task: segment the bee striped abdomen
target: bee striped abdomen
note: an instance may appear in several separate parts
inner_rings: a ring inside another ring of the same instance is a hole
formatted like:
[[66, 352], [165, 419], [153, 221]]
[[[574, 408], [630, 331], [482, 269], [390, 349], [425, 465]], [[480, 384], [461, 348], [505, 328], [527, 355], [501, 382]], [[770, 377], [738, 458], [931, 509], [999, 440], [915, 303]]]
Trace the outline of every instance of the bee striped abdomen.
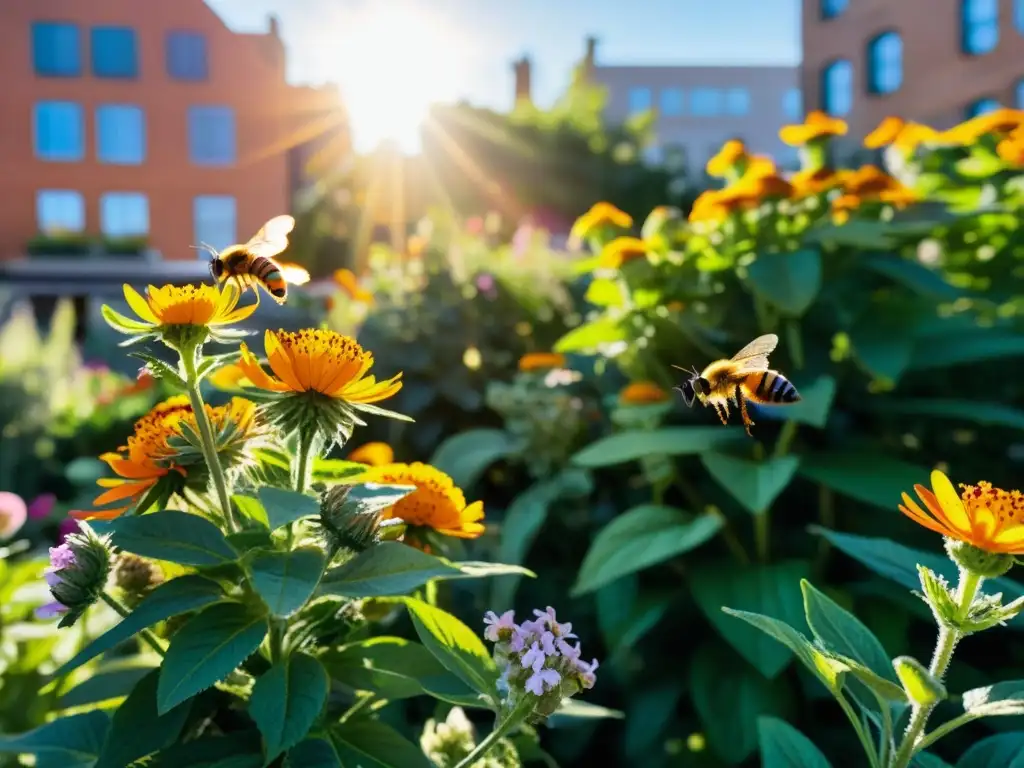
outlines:
[[273, 260], [263, 257], [255, 257], [251, 265], [251, 274], [264, 283], [271, 295], [277, 298], [284, 298], [287, 293], [286, 282], [279, 267]]
[[770, 370], [749, 375], [745, 383], [751, 399], [766, 404], [790, 404], [799, 401], [801, 397], [793, 384], [781, 374], [775, 371]]

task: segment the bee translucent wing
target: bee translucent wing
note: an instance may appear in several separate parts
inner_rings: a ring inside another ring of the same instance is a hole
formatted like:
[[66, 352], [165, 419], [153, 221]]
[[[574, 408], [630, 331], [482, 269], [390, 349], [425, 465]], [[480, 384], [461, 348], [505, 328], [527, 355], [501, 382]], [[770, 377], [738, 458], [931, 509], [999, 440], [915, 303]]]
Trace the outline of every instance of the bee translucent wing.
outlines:
[[743, 370], [763, 370], [768, 368], [768, 356], [777, 346], [779, 340], [776, 334], [766, 334], [755, 339], [744, 347], [732, 357], [730, 361], [742, 363]]
[[294, 229], [295, 221], [291, 215], [280, 215], [269, 220], [246, 245], [246, 250], [254, 256], [258, 257], [271, 258], [284, 250], [288, 244], [287, 235]]
[[296, 264], [285, 262], [278, 262], [282, 275], [286, 282], [295, 285], [303, 285], [310, 281], [310, 274], [302, 267]]

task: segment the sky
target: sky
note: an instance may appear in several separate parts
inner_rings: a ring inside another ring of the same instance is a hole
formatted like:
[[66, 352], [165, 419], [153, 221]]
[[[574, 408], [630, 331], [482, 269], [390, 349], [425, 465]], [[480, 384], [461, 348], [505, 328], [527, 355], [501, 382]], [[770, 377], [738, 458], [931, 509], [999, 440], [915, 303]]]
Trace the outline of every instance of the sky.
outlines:
[[277, 15], [288, 54], [288, 77], [294, 83], [337, 82], [349, 107], [357, 144], [380, 140], [386, 134], [401, 134], [430, 103], [466, 100], [475, 105], [504, 110], [511, 106], [513, 90], [512, 61], [524, 55], [531, 57], [534, 101], [543, 106], [551, 103], [566, 86], [572, 67], [581, 59], [587, 35], [598, 37], [597, 64], [797, 64], [800, 59], [799, 0], [583, 0], [206, 0], [232, 28], [241, 31], [266, 31], [269, 13]]

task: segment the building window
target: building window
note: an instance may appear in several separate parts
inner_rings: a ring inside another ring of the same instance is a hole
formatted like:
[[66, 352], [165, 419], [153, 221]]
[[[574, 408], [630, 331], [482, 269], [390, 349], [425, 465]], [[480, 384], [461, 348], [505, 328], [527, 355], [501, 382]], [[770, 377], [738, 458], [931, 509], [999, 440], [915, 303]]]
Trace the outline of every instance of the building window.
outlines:
[[73, 162], [82, 160], [84, 156], [83, 115], [82, 107], [75, 102], [46, 101], [36, 103], [34, 110], [34, 136], [35, 154], [41, 160], [57, 162]]
[[899, 89], [902, 83], [903, 69], [903, 45], [901, 37], [897, 32], [889, 31], [876, 36], [868, 45], [868, 59], [869, 91], [876, 94], [886, 94], [891, 93]]
[[96, 27], [91, 30], [90, 41], [93, 73], [97, 78], [136, 78], [138, 73], [136, 34], [133, 29], [125, 27]]
[[132, 165], [140, 164], [145, 160], [146, 150], [146, 141], [145, 120], [143, 110], [139, 107], [131, 105], [101, 105], [96, 112], [96, 128], [97, 156], [100, 162], [113, 164]]
[[629, 89], [629, 114], [637, 114], [645, 112], [652, 108], [652, 94], [649, 88], [638, 87]]
[[1024, 79], [1020, 79], [1017, 83], [1015, 91], [1016, 105], [1016, 109], [1024, 109]]
[[[235, 198], [228, 196], [212, 195], [195, 197], [194, 201], [193, 214], [195, 243], [209, 245], [219, 250], [236, 243], [237, 239], [237, 207]], [[200, 250], [200, 258], [208, 257]]]
[[749, 91], [744, 88], [732, 88], [726, 91], [725, 98], [725, 110], [727, 114], [735, 116], [743, 116], [749, 113], [751, 105], [751, 99]]
[[38, 231], [44, 235], [56, 235], [82, 232], [85, 228], [85, 208], [83, 196], [79, 192], [70, 190], [40, 190], [36, 197], [36, 211]]
[[962, 0], [962, 48], [964, 53], [975, 55], [981, 55], [992, 51], [997, 45], [999, 36], [998, 15], [999, 15], [998, 0]]
[[847, 115], [851, 111], [853, 99], [853, 73], [852, 64], [847, 60], [838, 60], [827, 65], [822, 74], [822, 105], [825, 111], [832, 116], [839, 117]]
[[168, 75], [175, 80], [192, 81], [200, 81], [208, 78], [208, 65], [206, 39], [202, 34], [188, 31], [172, 31], [167, 34], [166, 43], [166, 64]]
[[145, 194], [134, 192], [107, 192], [100, 197], [100, 222], [103, 235], [112, 238], [125, 238], [146, 236], [149, 232], [149, 216], [148, 199]]
[[55, 77], [75, 77], [81, 75], [81, 49], [79, 28], [76, 24], [55, 22], [34, 22], [32, 26], [32, 45], [34, 69], [37, 75]]
[[965, 110], [965, 118], [970, 119], [1000, 109], [1001, 105], [998, 100], [988, 97], [977, 100], [969, 104]]
[[783, 112], [786, 119], [794, 122], [802, 120], [803, 114], [802, 91], [798, 88], [789, 88], [783, 95]]
[[1014, 24], [1018, 32], [1024, 35], [1024, 0], [1015, 0], [1013, 10], [1014, 20]]
[[707, 88], [697, 88], [692, 91], [691, 96], [691, 111], [694, 116], [713, 116], [721, 113], [721, 92], [715, 89]]
[[848, 5], [848, 0], [820, 0], [821, 17], [824, 19], [830, 19], [835, 18], [844, 13]]
[[681, 116], [684, 112], [684, 94], [682, 90], [677, 88], [668, 88], [661, 91], [661, 114], [664, 116]]
[[236, 159], [236, 137], [234, 112], [230, 107], [218, 106], [190, 107], [188, 117], [189, 149], [191, 161], [197, 165], [216, 166], [232, 165]]

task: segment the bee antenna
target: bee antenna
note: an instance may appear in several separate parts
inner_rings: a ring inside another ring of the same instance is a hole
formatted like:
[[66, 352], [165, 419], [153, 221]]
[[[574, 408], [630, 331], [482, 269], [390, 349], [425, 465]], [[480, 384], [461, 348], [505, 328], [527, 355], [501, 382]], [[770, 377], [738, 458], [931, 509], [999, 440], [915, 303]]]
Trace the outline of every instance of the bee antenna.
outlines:
[[219, 252], [215, 248], [204, 242], [197, 246], [195, 245], [189, 246], [192, 248], [198, 250], [204, 250], [208, 252], [213, 258], [217, 258], [219, 256]]

